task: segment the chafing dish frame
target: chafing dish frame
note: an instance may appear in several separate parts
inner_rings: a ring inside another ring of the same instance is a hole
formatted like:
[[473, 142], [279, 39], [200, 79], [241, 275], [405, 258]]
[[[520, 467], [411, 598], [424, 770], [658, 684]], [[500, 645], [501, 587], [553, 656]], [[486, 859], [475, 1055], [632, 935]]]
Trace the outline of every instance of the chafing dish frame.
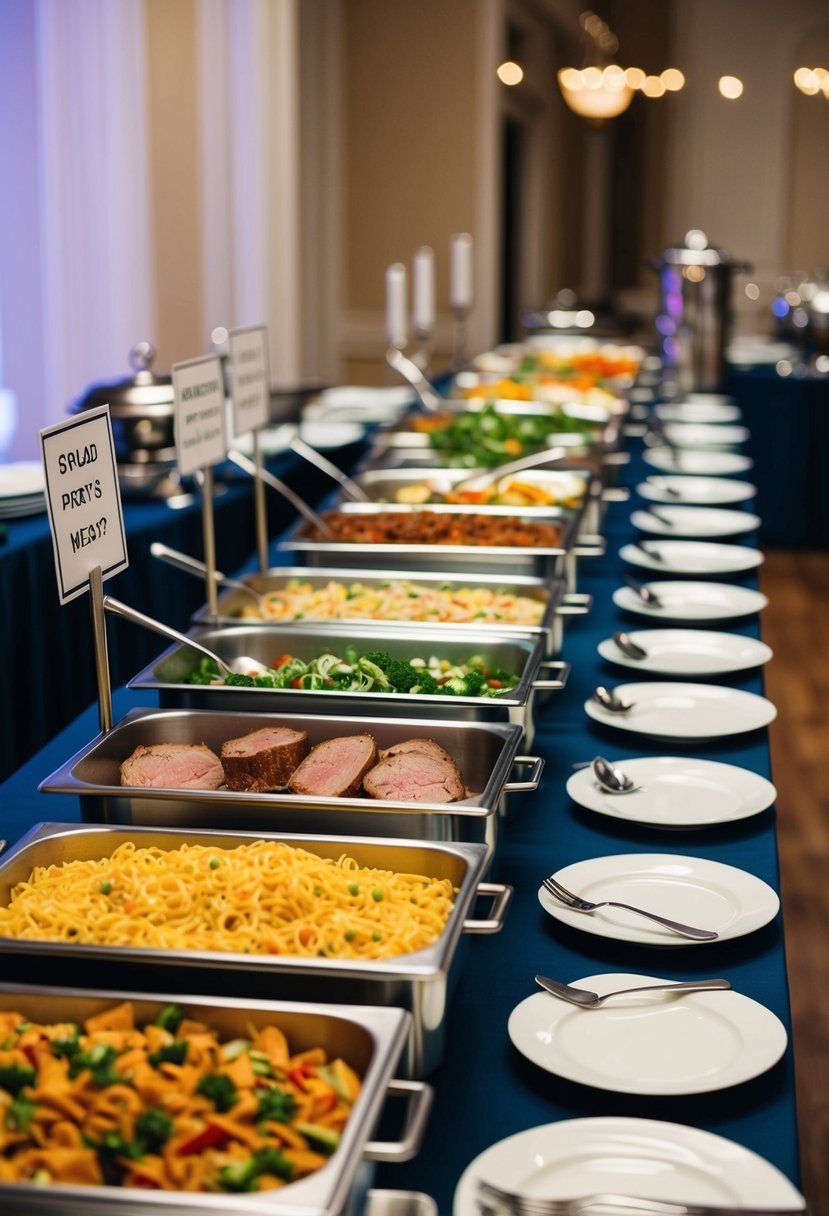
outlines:
[[[110, 1213], [151, 1213], [155, 1216], [193, 1212], [215, 1216], [295, 1216], [298, 1211], [314, 1216], [338, 1216], [350, 1206], [355, 1189], [361, 1201], [365, 1198], [365, 1160], [405, 1161], [417, 1154], [431, 1104], [432, 1088], [422, 1082], [398, 1082], [392, 1078], [409, 1029], [410, 1014], [396, 1009], [326, 1004], [309, 1005], [294, 1001], [270, 1001], [95, 989], [79, 991], [1, 983], [0, 1010], [15, 1010], [34, 1020], [46, 1022], [82, 1021], [122, 1001], [133, 1001], [139, 1025], [153, 1020], [169, 1002], [182, 1005], [187, 1015], [216, 1027], [225, 1038], [247, 1037], [251, 1023], [258, 1027], [276, 1023], [286, 1032], [294, 1051], [320, 1045], [332, 1054], [343, 1055], [362, 1076], [362, 1089], [343, 1132], [339, 1148], [318, 1172], [281, 1190], [239, 1195], [217, 1193], [144, 1190], [139, 1188], [50, 1184], [46, 1187], [0, 1182], [0, 1206], [11, 1213], [53, 1213], [62, 1216], [104, 1216]], [[387, 1096], [408, 1091], [410, 1104], [405, 1130], [399, 1142], [378, 1142], [370, 1139]]]
[[[448, 634], [439, 628], [419, 631], [414, 644], [405, 625], [372, 623], [363, 627], [345, 622], [323, 622], [318, 629], [284, 630], [280, 626], [244, 625], [208, 630], [191, 629], [190, 634], [227, 661], [244, 654], [268, 664], [276, 655], [291, 654], [307, 661], [328, 650], [341, 650], [352, 644], [363, 651], [384, 650], [399, 659], [434, 653], [453, 661], [461, 661], [480, 651], [496, 666], [518, 673], [519, 681], [514, 689], [496, 697], [474, 697], [372, 692], [330, 692], [318, 690], [187, 684], [180, 679], [195, 668], [199, 654], [175, 643], [128, 682], [130, 688], [157, 690], [162, 708], [257, 710], [314, 714], [325, 707], [348, 717], [379, 711], [388, 718], [430, 715], [439, 720], [490, 722], [508, 721], [523, 727], [528, 747], [532, 743], [534, 693], [560, 690], [566, 685], [570, 664], [544, 658], [545, 640], [542, 636], [483, 634], [469, 629]], [[550, 678], [538, 677], [542, 668], [554, 673]]]
[[[281, 841], [331, 859], [346, 853], [362, 865], [451, 879], [456, 889], [455, 903], [440, 938], [426, 949], [384, 960], [358, 960], [161, 949], [19, 939], [0, 936], [0, 953], [5, 982], [36, 983], [48, 965], [50, 982], [60, 983], [59, 974], [65, 967], [67, 985], [100, 989], [102, 980], [140, 991], [152, 986], [163, 992], [173, 968], [187, 969], [196, 991], [223, 996], [243, 993], [253, 999], [330, 1001], [335, 992], [339, 1004], [398, 1006], [413, 1014], [401, 1067], [407, 1077], [421, 1078], [440, 1064], [444, 1048], [446, 1013], [452, 986], [457, 978], [459, 948], [463, 934], [488, 934], [500, 931], [512, 896], [512, 887], [480, 880], [487, 862], [487, 848], [481, 844], [390, 840], [386, 838], [312, 834], [222, 832], [40, 822], [0, 858], [0, 906], [8, 906], [16, 883], [27, 880], [34, 866], [108, 857], [123, 841], [133, 840], [138, 847], [176, 848], [188, 843], [228, 849], [255, 840]], [[468, 915], [477, 896], [492, 898], [490, 914], [481, 920]]]
[[395, 570], [363, 570], [356, 568], [330, 568], [309, 566], [271, 567], [267, 572], [245, 575], [243, 582], [257, 593], [263, 595], [283, 589], [290, 580], [299, 580], [323, 589], [329, 582], [360, 583], [370, 587], [394, 581], [411, 582], [434, 587], [450, 584], [465, 588], [503, 591], [541, 601], [544, 606], [543, 616], [537, 624], [471, 621], [459, 622], [440, 622], [361, 617], [335, 618], [304, 617], [300, 620], [247, 617], [241, 613], [252, 604], [251, 597], [240, 590], [228, 590], [218, 596], [218, 614], [214, 619], [205, 604], [190, 618], [196, 626], [268, 625], [300, 630], [311, 628], [318, 629], [327, 624], [368, 626], [387, 625], [405, 629], [415, 638], [420, 631], [437, 628], [453, 632], [472, 629], [506, 636], [543, 634], [546, 638], [546, 655], [555, 658], [561, 651], [564, 619], [569, 616], [586, 614], [592, 605], [592, 596], [566, 591], [562, 578], [543, 579], [522, 575], [501, 578], [479, 574], [455, 578], [427, 571]]
[[[517, 755], [522, 731], [512, 724], [434, 722], [423, 719], [352, 719], [327, 715], [265, 715], [256, 713], [232, 714], [216, 711], [133, 709], [107, 732], [102, 732], [39, 785], [40, 792], [78, 795], [84, 822], [102, 824], [139, 824], [143, 826], [329, 833], [336, 830], [351, 836], [381, 834], [393, 838], [484, 843], [492, 855], [497, 843], [499, 812], [505, 811], [507, 795], [537, 789], [544, 763], [540, 757]], [[453, 756], [468, 787], [481, 791], [456, 803], [418, 803], [355, 797], [319, 797], [288, 792], [261, 792], [122, 786], [119, 777], [120, 765], [138, 745], [165, 742], [203, 742], [218, 754], [222, 742], [270, 724], [308, 731], [309, 745], [359, 731], [374, 735], [380, 749], [419, 735], [434, 740]], [[527, 779], [509, 782], [513, 766], [531, 766]]]
[[[605, 550], [604, 538], [597, 536], [577, 536], [580, 521], [579, 513], [550, 506], [527, 517], [521, 509], [506, 507], [489, 507], [486, 513], [494, 518], [518, 518], [529, 523], [550, 522], [562, 525], [561, 543], [548, 546], [494, 546], [475, 545], [368, 543], [313, 538], [311, 524], [298, 519], [278, 543], [278, 550], [302, 553], [306, 562], [314, 566], [326, 565], [333, 559], [343, 567], [382, 570], [397, 566], [402, 559], [412, 571], [421, 569], [463, 577], [468, 573], [490, 574], [504, 578], [521, 575], [545, 579], [563, 577], [567, 592], [576, 590], [577, 557], [601, 556]], [[341, 503], [339, 510], [346, 514], [411, 513], [415, 511], [457, 515], [481, 514], [476, 507], [440, 504], [417, 509], [402, 504]]]

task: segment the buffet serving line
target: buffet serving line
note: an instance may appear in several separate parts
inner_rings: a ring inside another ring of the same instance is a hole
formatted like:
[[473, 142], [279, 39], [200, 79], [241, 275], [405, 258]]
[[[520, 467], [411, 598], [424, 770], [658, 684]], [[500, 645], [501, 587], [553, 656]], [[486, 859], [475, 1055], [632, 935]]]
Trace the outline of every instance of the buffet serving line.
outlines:
[[[325, 742], [312, 723], [339, 713], [338, 734], [370, 729], [388, 755], [415, 736], [431, 737], [456, 758], [467, 787], [459, 802], [420, 815], [392, 795], [368, 808], [344, 788], [340, 805], [308, 795], [293, 774], [278, 828], [267, 817], [281, 795], [233, 797], [213, 788], [194, 815], [194, 797], [116, 788], [113, 750], [88, 750], [98, 728], [95, 710], [85, 712], [0, 788], [4, 833], [13, 843], [39, 821], [71, 825], [38, 833], [0, 866], [0, 888], [23, 876], [29, 860], [63, 861], [87, 848], [73, 824], [105, 822], [110, 840], [179, 838], [182, 820], [223, 832], [202, 839], [218, 848], [233, 843], [229, 830], [291, 831], [324, 856], [345, 848], [360, 860], [423, 874], [438, 870], [456, 887], [456, 906], [442, 941], [416, 955], [344, 970], [332, 959], [250, 960], [227, 968], [210, 955], [197, 966], [176, 949], [143, 960], [42, 942], [4, 944], [4, 980], [88, 987], [212, 996], [405, 1006], [411, 1023], [385, 1028], [403, 1073], [429, 1080], [436, 1097], [417, 1144], [375, 1170], [373, 1203], [389, 1188], [409, 1190], [412, 1211], [432, 1196], [440, 1213], [521, 1212], [518, 1200], [479, 1193], [480, 1180], [525, 1197], [615, 1192], [736, 1208], [801, 1210], [792, 1051], [767, 731], [774, 710], [763, 697], [762, 665], [770, 655], [759, 641], [756, 532], [750, 493], [728, 481], [746, 470], [738, 436], [694, 435], [693, 451], [719, 480], [675, 477], [659, 458], [682, 442], [655, 415], [629, 440], [630, 462], [611, 465], [632, 501], [605, 504], [564, 543], [571, 516], [557, 517], [559, 544], [545, 554], [547, 584], [563, 614], [563, 625], [507, 638], [499, 662], [523, 679], [479, 713], [462, 685], [456, 698], [358, 691], [325, 698], [310, 674], [290, 707], [271, 687], [182, 686], [176, 646], [113, 698], [114, 717], [160, 703], [204, 732], [215, 710], [231, 715], [216, 743], [275, 716]], [[403, 656], [436, 650], [458, 665], [463, 648], [483, 652], [492, 636], [463, 626], [454, 638], [414, 624], [402, 631], [325, 625], [319, 634], [307, 622], [290, 636], [304, 663], [325, 641]], [[538, 988], [538, 974], [597, 993], [664, 982], [724, 978], [733, 991], [622, 996], [588, 1009]], [[337, 565], [303, 525], [278, 541], [270, 553], [276, 573], [304, 552], [310, 570]], [[616, 908], [579, 912], [541, 883], [547, 875], [587, 898], [644, 906], [679, 925], [668, 926]], [[205, 635], [225, 663], [242, 654], [265, 658], [254, 627], [229, 625]], [[330, 1161], [360, 1158], [394, 1062], [384, 1058], [361, 1124]], [[605, 756], [641, 789], [606, 793], [589, 764]], [[427, 577], [434, 555], [410, 546], [400, 563], [413, 580]], [[265, 1211], [264, 1197], [224, 1197], [212, 1210]], [[367, 538], [339, 576], [355, 577], [376, 539]], [[307, 1200], [317, 1210], [342, 1211], [344, 1182], [336, 1195]], [[481, 579], [473, 561], [451, 577], [456, 584]], [[120, 761], [145, 738], [139, 731], [121, 741]], [[533, 580], [512, 562], [497, 577]], [[586, 523], [600, 524], [607, 551], [593, 539]], [[370, 522], [376, 511], [356, 503], [353, 513]], [[656, 634], [663, 625], [702, 633]], [[442, 576], [457, 568], [447, 553]]]

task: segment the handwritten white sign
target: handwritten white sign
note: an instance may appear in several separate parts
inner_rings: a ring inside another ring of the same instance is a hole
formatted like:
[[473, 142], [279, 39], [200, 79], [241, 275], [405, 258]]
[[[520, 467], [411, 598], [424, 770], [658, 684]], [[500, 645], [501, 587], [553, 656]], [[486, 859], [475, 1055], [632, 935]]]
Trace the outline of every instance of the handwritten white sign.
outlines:
[[60, 601], [64, 604], [87, 591], [90, 570], [100, 565], [104, 581], [129, 566], [109, 407], [105, 405], [39, 431], [46, 484], [46, 501], [52, 537]]
[[174, 422], [177, 462], [181, 476], [187, 476], [204, 467], [211, 466], [224, 460], [227, 452], [227, 434], [223, 374], [219, 356], [212, 355], [172, 365], [172, 378], [174, 397]]
[[270, 390], [267, 339], [267, 333], [265, 327], [251, 327], [231, 331], [229, 337], [229, 349], [232, 375], [231, 380], [233, 415], [233, 433], [237, 436], [266, 427], [270, 420]]

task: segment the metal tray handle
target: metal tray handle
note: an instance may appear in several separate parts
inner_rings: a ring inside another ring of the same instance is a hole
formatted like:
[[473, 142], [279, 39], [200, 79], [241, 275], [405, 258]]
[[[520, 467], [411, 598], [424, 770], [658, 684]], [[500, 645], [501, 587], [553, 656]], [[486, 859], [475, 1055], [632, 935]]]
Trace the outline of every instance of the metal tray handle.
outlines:
[[532, 771], [528, 779], [523, 781], [509, 782], [505, 783], [502, 792], [506, 794], [520, 792], [527, 792], [537, 790], [545, 762], [543, 757], [535, 756], [514, 756], [512, 765], [533, 765]]
[[604, 556], [606, 552], [606, 541], [604, 537], [599, 535], [583, 535], [578, 538], [577, 542], [573, 546], [570, 552], [576, 556], [581, 557], [597, 557]]
[[372, 1188], [368, 1191], [363, 1216], [438, 1216], [438, 1208], [434, 1198], [422, 1192]]
[[434, 1092], [431, 1086], [421, 1081], [394, 1079], [388, 1083], [387, 1096], [407, 1098], [406, 1120], [402, 1133], [401, 1139], [397, 1141], [368, 1141], [364, 1147], [364, 1157], [369, 1160], [401, 1162], [410, 1160], [419, 1152], [434, 1097]]
[[0, 839], [0, 855], [4, 852], [8, 844], [7, 840], [3, 839]]
[[592, 609], [593, 601], [593, 596], [588, 593], [568, 592], [562, 598], [562, 602], [556, 607], [556, 614], [560, 616], [575, 616], [586, 615]]
[[532, 681], [532, 689], [536, 691], [554, 690], [561, 690], [566, 686], [571, 670], [571, 663], [560, 660], [544, 660], [539, 664], [539, 668], [559, 672], [555, 678], [543, 679], [536, 679]]
[[468, 918], [463, 923], [461, 931], [476, 934], [492, 934], [500, 931], [513, 894], [513, 888], [506, 884], [486, 882], [479, 882], [477, 886], [477, 896], [493, 896], [493, 901], [490, 918], [486, 919], [478, 919]]

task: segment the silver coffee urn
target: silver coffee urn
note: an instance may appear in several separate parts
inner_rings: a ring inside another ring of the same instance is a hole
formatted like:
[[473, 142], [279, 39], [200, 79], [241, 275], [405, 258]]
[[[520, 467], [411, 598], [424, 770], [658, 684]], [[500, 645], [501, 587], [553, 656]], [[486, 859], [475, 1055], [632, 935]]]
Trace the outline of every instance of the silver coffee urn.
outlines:
[[665, 249], [660, 257], [647, 260], [647, 265], [660, 275], [660, 309], [655, 322], [663, 365], [663, 388], [669, 396], [693, 391], [716, 391], [722, 387], [725, 374], [725, 355], [731, 320], [731, 285], [734, 274], [751, 272], [750, 264], [738, 261], [722, 249], [710, 245], [704, 232], [694, 229], [686, 233], [683, 244]]

